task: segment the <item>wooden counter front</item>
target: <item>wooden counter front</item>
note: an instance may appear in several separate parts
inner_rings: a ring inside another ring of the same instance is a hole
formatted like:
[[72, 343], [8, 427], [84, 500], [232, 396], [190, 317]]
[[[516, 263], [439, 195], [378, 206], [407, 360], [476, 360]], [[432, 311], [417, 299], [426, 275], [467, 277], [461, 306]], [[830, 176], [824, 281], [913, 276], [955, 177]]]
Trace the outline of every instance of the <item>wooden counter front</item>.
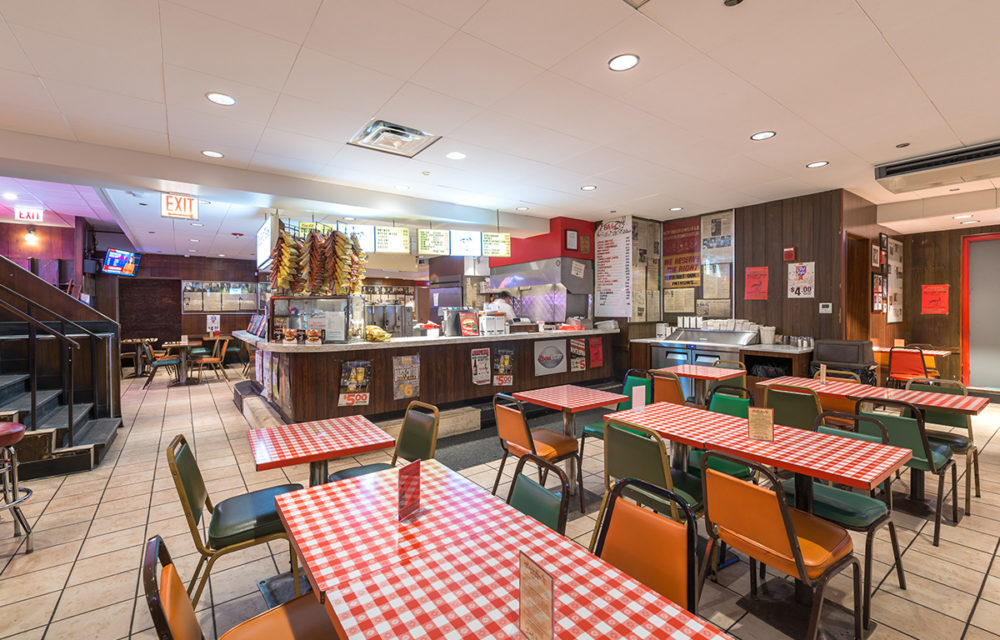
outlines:
[[[258, 347], [256, 359], [267, 359], [272, 392], [269, 399], [285, 420], [290, 423], [351, 415], [378, 415], [404, 411], [411, 398], [442, 407], [449, 404], [485, 401], [497, 392], [510, 393], [517, 391], [610, 378], [613, 371], [611, 348], [612, 332], [591, 330], [579, 332], [550, 332], [491, 337], [485, 340], [476, 337], [420, 340], [415, 345], [403, 341], [377, 344], [361, 343], [334, 350], [312, 351], [308, 349], [281, 350], [280, 346], [262, 342], [244, 332], [234, 332], [234, 336]], [[535, 376], [534, 346], [537, 341], [566, 340], [569, 358], [568, 340], [573, 338], [585, 340], [587, 345], [586, 368], [581, 371], [570, 371], [568, 361], [564, 373]], [[356, 360], [371, 361], [370, 402], [364, 406], [338, 406], [342, 362]], [[419, 395], [408, 399], [393, 400], [393, 356], [413, 356], [420, 356]], [[513, 385], [495, 387], [492, 382], [492, 362], [497, 349], [513, 350]], [[491, 384], [473, 385], [471, 351], [478, 348], [490, 348]], [[601, 343], [602, 363], [594, 368], [590, 351], [591, 339]], [[269, 345], [280, 350], [268, 350]], [[263, 360], [258, 370], [265, 368]]]

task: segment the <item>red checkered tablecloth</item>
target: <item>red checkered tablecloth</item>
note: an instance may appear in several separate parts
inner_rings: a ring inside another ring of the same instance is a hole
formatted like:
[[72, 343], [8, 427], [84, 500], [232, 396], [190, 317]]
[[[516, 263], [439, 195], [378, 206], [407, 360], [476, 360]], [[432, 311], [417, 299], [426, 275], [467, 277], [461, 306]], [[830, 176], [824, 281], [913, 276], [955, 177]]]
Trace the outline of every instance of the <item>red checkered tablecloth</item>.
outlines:
[[337, 418], [256, 429], [248, 431], [257, 472], [287, 466], [315, 462], [389, 448], [395, 444], [394, 439], [362, 415]]
[[623, 411], [605, 415], [605, 421], [613, 419], [654, 430], [669, 440], [702, 449], [716, 436], [738, 429], [746, 430], [746, 421], [724, 414], [706, 411], [683, 405], [662, 402], [647, 406], [643, 409], [636, 411]]
[[787, 376], [762, 381], [757, 384], [765, 387], [773, 385], [790, 385], [804, 387], [814, 390], [818, 395], [854, 399], [867, 397], [890, 400], [898, 400], [912, 403], [920, 408], [976, 415], [988, 406], [989, 400], [984, 397], [901, 389], [878, 387], [828, 378], [826, 385], [817, 379]]
[[697, 365], [679, 365], [665, 368], [652, 370], [653, 372], [662, 371], [673, 373], [680, 377], [702, 380], [720, 381], [735, 378], [745, 375], [746, 371], [738, 369], [730, 369], [719, 367], [713, 367]]
[[514, 393], [513, 396], [520, 401], [562, 411], [568, 411], [575, 413], [627, 401], [628, 397], [620, 394], [571, 385], [561, 385], [553, 387]]
[[[945, 357], [952, 354], [951, 350], [931, 349], [921, 349], [924, 356], [937, 357]], [[892, 347], [884, 347], [874, 346], [873, 351], [877, 353], [889, 353]], [[902, 347], [896, 347], [896, 351], [903, 349]]]

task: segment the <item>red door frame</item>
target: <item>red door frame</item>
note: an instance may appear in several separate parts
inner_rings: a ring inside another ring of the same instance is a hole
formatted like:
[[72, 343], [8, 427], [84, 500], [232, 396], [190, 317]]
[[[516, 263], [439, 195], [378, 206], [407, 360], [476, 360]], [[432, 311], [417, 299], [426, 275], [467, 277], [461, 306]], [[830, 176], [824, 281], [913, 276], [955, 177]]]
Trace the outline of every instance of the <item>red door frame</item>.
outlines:
[[985, 234], [964, 236], [962, 252], [962, 342], [961, 346], [962, 352], [962, 381], [965, 386], [969, 384], [969, 280], [969, 247], [972, 242], [991, 240], [1000, 240], [1000, 233], [989, 233]]

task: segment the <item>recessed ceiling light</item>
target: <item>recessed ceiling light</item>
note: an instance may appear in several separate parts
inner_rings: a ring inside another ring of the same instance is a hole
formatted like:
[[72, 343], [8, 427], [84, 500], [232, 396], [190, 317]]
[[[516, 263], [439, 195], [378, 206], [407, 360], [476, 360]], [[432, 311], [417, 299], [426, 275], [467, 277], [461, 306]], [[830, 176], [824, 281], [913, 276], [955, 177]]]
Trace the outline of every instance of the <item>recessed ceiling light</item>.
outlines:
[[519, 211], [527, 211], [530, 209], [527, 207], [517, 207], [516, 210]]
[[224, 257], [227, 255], [225, 254], [218, 254], [218, 257]]
[[410, 187], [406, 185], [396, 185], [395, 189], [403, 191], [409, 190]]
[[148, 206], [148, 203], [142, 202], [138, 202], [139, 206]]
[[814, 168], [818, 168], [823, 167], [828, 165], [830, 163], [827, 161], [818, 161], [812, 162], [807, 164], [806, 167], [811, 169]]
[[426, 176], [430, 176], [431, 175], [431, 171], [427, 170], [423, 171], [422, 170], [422, 175]]
[[634, 68], [639, 62], [639, 57], [634, 54], [622, 54], [614, 57], [608, 63], [609, 68], [613, 71], [625, 71]]
[[12, 192], [5, 192], [1, 195], [5, 200], [12, 201], [16, 200], [18, 199], [18, 195], [16, 193]]
[[683, 207], [673, 207], [668, 210], [674, 212], [683, 210]]
[[957, 215], [953, 216], [953, 219], [959, 220], [961, 219], [965, 219], [972, 218], [974, 214], [959, 214], [961, 215]]
[[198, 239], [193, 238], [188, 240], [191, 242], [192, 242], [196, 243], [201, 241]]
[[726, 6], [730, 7], [735, 6], [741, 3], [743, 1], [741, 0], [724, 0], [723, 4]]
[[194, 227], [203, 227], [204, 225], [203, 223], [193, 222], [189, 224]]
[[343, 220], [346, 221], [353, 221], [357, 219], [353, 217], [352, 217], [344, 217]]
[[446, 158], [454, 160], [461, 160], [466, 158], [466, 154], [458, 151], [454, 151], [446, 154]]
[[227, 94], [219, 92], [209, 92], [204, 95], [209, 101], [222, 106], [233, 106], [237, 104], [237, 100], [233, 97]]
[[910, 142], [904, 142], [900, 143], [895, 145], [895, 147], [901, 149], [910, 146]]
[[979, 220], [967, 220], [962, 222], [959, 224], [965, 225], [972, 224], [976, 224], [982, 222]]
[[155, 234], [155, 231], [148, 231], [149, 234]]
[[960, 188], [956, 188], [958, 187], [954, 188], [950, 188], [949, 191], [952, 192], [956, 192], [960, 190]]
[[223, 158], [224, 154], [220, 152], [211, 150], [204, 150], [200, 152], [203, 156], [215, 159]]
[[762, 131], [754, 134], [750, 136], [750, 140], [759, 141], [764, 140], [772, 138], [777, 134], [773, 131]]
[[581, 190], [586, 191], [593, 191], [597, 189], [597, 185], [585, 185], [581, 187]]

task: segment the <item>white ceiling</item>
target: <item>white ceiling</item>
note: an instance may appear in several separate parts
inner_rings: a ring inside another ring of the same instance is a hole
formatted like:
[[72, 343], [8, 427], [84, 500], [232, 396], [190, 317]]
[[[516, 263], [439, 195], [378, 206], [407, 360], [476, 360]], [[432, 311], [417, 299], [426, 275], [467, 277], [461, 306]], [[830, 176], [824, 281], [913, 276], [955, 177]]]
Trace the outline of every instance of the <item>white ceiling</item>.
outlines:
[[[729, 9], [719, 0], [651, 0], [638, 12], [620, 0], [225, 0], [0, 0], [0, 129], [134, 150], [204, 163], [379, 190], [452, 203], [505, 211], [529, 206], [529, 215], [599, 219], [614, 211], [664, 219], [841, 187], [880, 203], [947, 194], [948, 188], [903, 195], [890, 194], [873, 180], [873, 164], [1000, 138], [994, 63], [1000, 58], [1000, 3], [977, 0], [749, 0]], [[345, 146], [344, 142], [373, 115], [444, 136], [413, 160]], [[241, 205], [228, 206], [201, 230], [226, 254], [228, 233], [255, 231]], [[136, 240], [160, 224], [113, 199]], [[624, 51], [640, 55], [640, 65], [625, 73], [610, 72], [606, 61]], [[208, 90], [228, 93], [240, 100], [236, 107], [215, 106], [203, 97]], [[779, 132], [771, 141], [751, 142], [748, 136], [763, 129]], [[963, 192], [1000, 186], [999, 180], [961, 186]], [[210, 161], [199, 154], [205, 149], [222, 151], [226, 158]], [[453, 149], [467, 153], [464, 161], [445, 158]], [[805, 169], [813, 160], [828, 160], [827, 168]]]

